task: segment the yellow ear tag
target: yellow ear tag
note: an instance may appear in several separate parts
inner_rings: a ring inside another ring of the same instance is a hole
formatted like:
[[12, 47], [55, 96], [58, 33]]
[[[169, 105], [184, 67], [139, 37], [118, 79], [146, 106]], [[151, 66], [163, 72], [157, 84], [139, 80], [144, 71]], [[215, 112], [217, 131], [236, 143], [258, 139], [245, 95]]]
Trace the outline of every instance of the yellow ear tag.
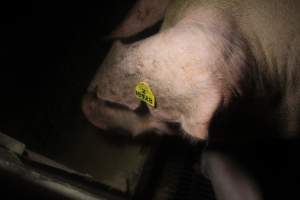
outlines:
[[154, 96], [152, 91], [150, 87], [147, 83], [143, 82], [139, 82], [136, 86], [135, 91], [136, 97], [140, 100], [154, 107], [155, 107], [155, 96]]

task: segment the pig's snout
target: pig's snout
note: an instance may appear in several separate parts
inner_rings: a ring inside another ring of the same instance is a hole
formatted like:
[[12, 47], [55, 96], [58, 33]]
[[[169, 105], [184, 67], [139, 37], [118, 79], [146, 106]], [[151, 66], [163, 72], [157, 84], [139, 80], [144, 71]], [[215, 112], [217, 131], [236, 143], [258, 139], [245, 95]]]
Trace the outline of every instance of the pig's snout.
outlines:
[[82, 104], [82, 110], [84, 114], [88, 121], [98, 128], [102, 129], [106, 129], [108, 128], [104, 119], [102, 119], [99, 115], [98, 110], [101, 103], [100, 101], [97, 101], [96, 97], [89, 93], [84, 96]]
[[133, 111], [123, 105], [118, 103], [112, 102], [97, 98], [93, 93], [88, 93], [83, 97], [82, 108], [83, 112], [86, 117], [88, 121], [98, 128], [106, 130], [111, 129], [120, 129], [125, 130], [129, 132], [134, 136], [147, 131], [153, 131], [159, 134], [171, 134], [172, 130], [168, 126], [168, 125], [154, 118], [150, 115], [142, 110], [137, 110]]

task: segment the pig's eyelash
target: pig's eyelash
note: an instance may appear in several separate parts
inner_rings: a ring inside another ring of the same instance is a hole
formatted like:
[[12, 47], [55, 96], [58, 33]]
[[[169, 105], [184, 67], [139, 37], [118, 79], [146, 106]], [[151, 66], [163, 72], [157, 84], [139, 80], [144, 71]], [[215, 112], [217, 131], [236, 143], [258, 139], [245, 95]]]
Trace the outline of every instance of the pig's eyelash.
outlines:
[[161, 19], [153, 25], [149, 27], [144, 30], [143, 31], [131, 36], [124, 38], [119, 38], [120, 41], [124, 44], [128, 44], [136, 42], [142, 40], [151, 36], [155, 34], [159, 31], [161, 26], [163, 22], [163, 19]]

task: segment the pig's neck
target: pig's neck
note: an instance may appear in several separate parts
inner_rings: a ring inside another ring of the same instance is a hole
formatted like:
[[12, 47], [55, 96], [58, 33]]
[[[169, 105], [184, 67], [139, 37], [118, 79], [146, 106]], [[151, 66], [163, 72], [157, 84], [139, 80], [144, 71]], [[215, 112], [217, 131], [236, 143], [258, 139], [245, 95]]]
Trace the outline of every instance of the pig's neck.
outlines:
[[267, 39], [256, 38], [249, 36], [249, 43], [256, 61], [256, 76], [253, 77], [258, 81], [253, 83], [255, 87], [252, 93], [253, 94], [260, 100], [269, 108], [272, 118], [277, 121], [273, 124], [278, 124], [280, 132], [284, 137], [299, 135], [300, 129], [299, 125], [300, 113], [300, 86], [299, 82], [300, 68], [299, 70], [300, 62], [299, 58], [300, 46], [300, 41], [297, 37], [290, 35], [289, 40], [286, 35], [282, 40], [276, 41], [275, 33]]

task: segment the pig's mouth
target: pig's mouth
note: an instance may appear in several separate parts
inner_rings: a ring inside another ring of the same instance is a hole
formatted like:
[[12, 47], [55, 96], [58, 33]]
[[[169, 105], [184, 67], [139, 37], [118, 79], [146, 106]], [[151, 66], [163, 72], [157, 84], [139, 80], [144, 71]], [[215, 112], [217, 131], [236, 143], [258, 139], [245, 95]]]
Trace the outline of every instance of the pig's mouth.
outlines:
[[119, 113], [119, 117], [125, 114], [122, 113], [134, 113], [134, 114], [139, 116], [143, 116], [150, 113], [147, 107], [147, 106], [142, 103], [140, 103], [133, 109], [128, 106], [121, 103], [100, 98], [96, 95], [93, 93], [87, 93], [83, 99], [82, 106], [83, 112], [87, 119], [93, 124], [102, 129], [106, 129], [110, 128], [109, 125], [111, 120], [110, 119], [114, 114], [115, 113]]
[[108, 108], [120, 110], [124, 110], [131, 111], [140, 116], [144, 116], [145, 115], [150, 114], [149, 108], [147, 106], [144, 102], [140, 102], [138, 106], [134, 109], [132, 109], [126, 105], [125, 105], [115, 102], [107, 100], [103, 100], [104, 107], [105, 106], [109, 107]]
[[160, 134], [170, 134], [174, 132], [174, 127], [169, 124], [159, 120], [153, 117], [150, 112], [149, 109], [145, 103], [139, 102], [139, 106], [135, 110], [131, 110], [128, 106], [118, 103], [106, 100], [99, 99], [92, 94], [88, 93], [84, 98], [83, 103], [83, 111], [86, 117], [94, 126], [103, 130], [115, 130], [112, 132], [120, 132], [123, 136], [125, 132], [127, 136], [128, 135], [132, 135], [136, 136], [146, 132], [154, 132]]
[[119, 109], [126, 110], [130, 110], [126, 105], [122, 105], [122, 104], [111, 101], [106, 100], [102, 100], [104, 105], [105, 106], [106, 106], [113, 109]]

